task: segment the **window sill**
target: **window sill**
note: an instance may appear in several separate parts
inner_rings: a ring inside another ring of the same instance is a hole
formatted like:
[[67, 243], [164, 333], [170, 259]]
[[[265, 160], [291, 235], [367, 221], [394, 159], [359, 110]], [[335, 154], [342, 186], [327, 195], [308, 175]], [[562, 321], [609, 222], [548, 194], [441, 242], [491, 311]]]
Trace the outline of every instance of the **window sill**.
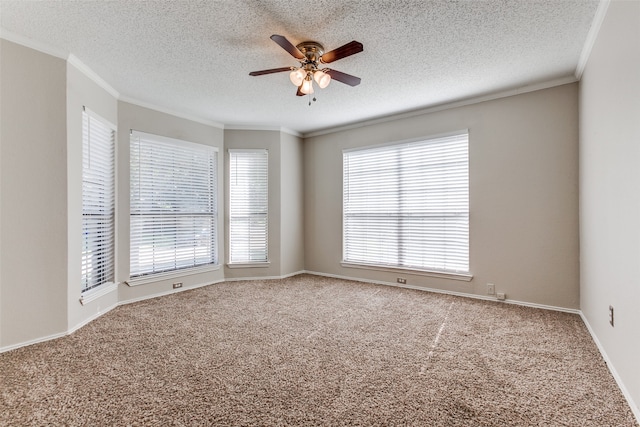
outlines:
[[79, 300], [82, 305], [86, 305], [90, 302], [117, 290], [118, 288], [118, 283], [110, 282], [89, 290], [82, 293]]
[[392, 272], [401, 272], [415, 275], [435, 277], [439, 278], [456, 280], [469, 282], [473, 279], [473, 275], [469, 273], [462, 273], [426, 270], [422, 270], [398, 267], [391, 267], [368, 264], [363, 264], [347, 262], [342, 261], [341, 264], [343, 267]]
[[227, 263], [227, 267], [232, 269], [245, 268], [265, 268], [270, 266], [270, 261], [265, 261], [267, 262], [261, 262], [239, 263]]
[[152, 274], [131, 278], [124, 283], [131, 287], [146, 284], [157, 282], [162, 280], [171, 279], [218, 270], [221, 268], [219, 264], [214, 265], [208, 265], [165, 272]]

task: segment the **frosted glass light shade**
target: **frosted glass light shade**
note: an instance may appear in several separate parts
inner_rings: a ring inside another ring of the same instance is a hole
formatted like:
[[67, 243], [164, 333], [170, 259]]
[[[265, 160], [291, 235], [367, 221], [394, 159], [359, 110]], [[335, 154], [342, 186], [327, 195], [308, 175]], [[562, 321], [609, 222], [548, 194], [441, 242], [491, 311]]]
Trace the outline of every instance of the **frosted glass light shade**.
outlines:
[[301, 68], [297, 68], [290, 73], [290, 79], [292, 83], [296, 86], [300, 86], [306, 76], [306, 74]]
[[329, 84], [331, 80], [331, 76], [328, 74], [320, 70], [316, 70], [314, 74], [314, 79], [320, 88], [322, 89], [326, 88]]
[[301, 93], [305, 94], [305, 95], [314, 93], [314, 91], [311, 79], [305, 79], [302, 84], [301, 88], [300, 89]]

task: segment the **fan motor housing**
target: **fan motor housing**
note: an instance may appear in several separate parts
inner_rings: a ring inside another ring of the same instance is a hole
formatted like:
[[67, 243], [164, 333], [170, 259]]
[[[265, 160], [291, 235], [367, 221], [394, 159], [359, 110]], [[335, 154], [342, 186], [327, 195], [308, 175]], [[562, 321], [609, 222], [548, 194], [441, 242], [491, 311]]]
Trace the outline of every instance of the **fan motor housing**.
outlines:
[[320, 43], [313, 41], [307, 41], [300, 43], [296, 46], [306, 57], [307, 61], [311, 62], [316, 63], [320, 61], [320, 57], [324, 54], [324, 47]]

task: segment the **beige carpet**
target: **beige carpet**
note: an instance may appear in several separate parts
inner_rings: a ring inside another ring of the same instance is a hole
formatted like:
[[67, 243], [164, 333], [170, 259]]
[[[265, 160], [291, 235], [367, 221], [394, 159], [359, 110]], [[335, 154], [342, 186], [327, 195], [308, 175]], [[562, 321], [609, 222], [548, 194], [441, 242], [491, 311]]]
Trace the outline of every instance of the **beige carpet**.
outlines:
[[304, 275], [283, 280], [224, 283], [119, 307], [70, 336], [0, 354], [0, 426], [84, 425], [91, 426], [135, 425], [182, 426], [269, 425], [562, 426], [636, 426], [633, 415], [578, 315], [383, 286]]

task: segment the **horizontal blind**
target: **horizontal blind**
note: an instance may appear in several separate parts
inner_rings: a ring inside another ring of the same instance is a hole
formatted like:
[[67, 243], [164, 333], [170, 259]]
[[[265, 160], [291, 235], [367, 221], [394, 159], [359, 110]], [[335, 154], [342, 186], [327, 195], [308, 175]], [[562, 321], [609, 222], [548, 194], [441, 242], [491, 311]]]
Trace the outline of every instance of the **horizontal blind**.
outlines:
[[83, 153], [82, 174], [83, 178], [82, 193], [82, 223], [83, 235], [81, 275], [83, 292], [114, 280], [115, 214], [115, 131], [100, 120], [83, 111], [83, 125], [82, 129], [83, 139]]
[[343, 233], [343, 258], [347, 262], [448, 272], [469, 272], [469, 190], [468, 133], [456, 135], [415, 142], [344, 152]]
[[209, 146], [171, 139], [139, 132], [131, 132], [130, 151], [130, 276], [133, 277], [217, 263], [217, 148]]
[[240, 263], [263, 262], [268, 261], [268, 150], [229, 150], [230, 158], [230, 176], [229, 180], [230, 196], [230, 263]]

